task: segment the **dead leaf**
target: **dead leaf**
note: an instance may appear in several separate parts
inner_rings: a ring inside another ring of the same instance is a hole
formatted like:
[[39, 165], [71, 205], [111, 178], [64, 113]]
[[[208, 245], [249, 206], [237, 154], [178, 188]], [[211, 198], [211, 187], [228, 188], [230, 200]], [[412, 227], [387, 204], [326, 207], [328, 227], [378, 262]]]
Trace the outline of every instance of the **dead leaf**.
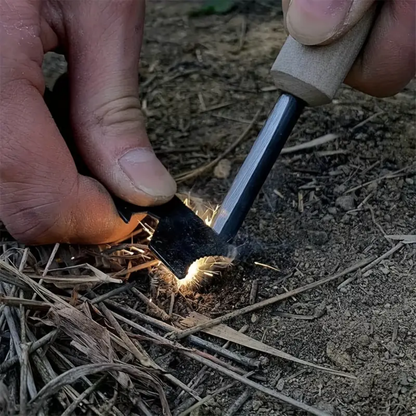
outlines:
[[111, 345], [110, 334], [108, 330], [100, 325], [80, 311], [74, 308], [67, 307], [55, 308], [51, 313], [51, 317], [57, 327], [73, 340], [73, 345], [87, 356], [91, 361], [95, 363], [112, 362], [115, 356], [114, 350]]
[[415, 244], [416, 242], [416, 235], [386, 235], [386, 238], [393, 240], [400, 241], [404, 244]]

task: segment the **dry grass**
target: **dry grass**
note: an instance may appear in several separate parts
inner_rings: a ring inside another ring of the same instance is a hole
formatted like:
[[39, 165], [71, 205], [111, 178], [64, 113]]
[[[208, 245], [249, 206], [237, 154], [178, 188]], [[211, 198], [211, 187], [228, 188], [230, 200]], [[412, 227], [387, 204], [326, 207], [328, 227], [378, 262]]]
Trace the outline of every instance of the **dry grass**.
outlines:
[[[197, 383], [186, 384], [169, 372], [153, 358], [155, 349], [167, 350], [202, 364], [204, 369], [210, 368], [231, 379], [311, 414], [321, 415], [325, 413], [258, 383], [262, 379], [259, 361], [227, 349], [231, 342], [341, 377], [354, 378], [353, 375], [319, 366], [282, 352], [244, 335], [236, 338], [237, 331], [220, 324], [216, 333], [214, 324], [224, 322], [228, 315], [212, 320], [201, 315], [204, 325], [196, 323], [192, 330], [185, 330], [187, 321], [172, 313], [176, 295], [180, 286], [172, 275], [166, 274], [147, 247], [153, 225], [143, 223], [130, 241], [94, 248], [63, 246], [26, 248], [13, 241], [4, 232], [0, 265], [0, 324], [3, 336], [0, 393], [0, 405], [4, 414], [36, 415], [59, 414], [67, 416], [73, 414], [122, 415], [137, 412], [147, 415], [187, 414], [209, 402], [223, 387], [202, 397]], [[212, 258], [200, 259], [199, 269], [195, 276], [196, 281], [217, 275], [232, 263]], [[150, 290], [156, 292], [151, 300], [135, 287], [137, 281], [127, 279], [136, 271], [145, 269], [153, 276]], [[155, 303], [161, 278], [172, 297], [168, 313]], [[228, 342], [223, 347], [194, 335], [199, 329]], [[261, 308], [279, 300], [272, 298], [233, 312], [233, 316]], [[208, 222], [215, 210], [201, 209], [203, 201], [187, 202]], [[191, 348], [178, 342], [186, 333], [188, 342], [199, 348]], [[132, 297], [138, 299], [134, 308], [127, 306], [124, 301]], [[298, 293], [312, 289], [320, 284], [312, 284], [294, 291]], [[362, 266], [361, 262], [342, 273], [347, 274]], [[189, 291], [196, 286], [186, 283], [181, 287]], [[338, 276], [322, 279], [322, 285]], [[211, 321], [214, 331], [205, 331]], [[184, 396], [180, 401], [171, 398]]]

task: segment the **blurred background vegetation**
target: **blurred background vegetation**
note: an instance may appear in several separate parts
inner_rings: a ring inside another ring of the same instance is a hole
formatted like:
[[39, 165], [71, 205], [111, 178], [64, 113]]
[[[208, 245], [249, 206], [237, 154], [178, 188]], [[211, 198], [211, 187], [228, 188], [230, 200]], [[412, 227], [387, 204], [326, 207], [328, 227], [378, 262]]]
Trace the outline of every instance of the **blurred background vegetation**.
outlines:
[[197, 16], [213, 14], [225, 14], [231, 11], [236, 7], [238, 0], [205, 0], [202, 5], [197, 8], [191, 12], [191, 16]]
[[254, 0], [203, 0], [200, 5], [189, 14], [194, 17], [199, 16], [215, 14], [226, 14], [230, 12], [235, 9], [238, 5], [243, 3], [247, 3], [251, 1], [255, 1], [260, 2], [267, 6], [268, 5], [274, 7], [281, 8], [281, 0], [260, 0], [262, 1]]

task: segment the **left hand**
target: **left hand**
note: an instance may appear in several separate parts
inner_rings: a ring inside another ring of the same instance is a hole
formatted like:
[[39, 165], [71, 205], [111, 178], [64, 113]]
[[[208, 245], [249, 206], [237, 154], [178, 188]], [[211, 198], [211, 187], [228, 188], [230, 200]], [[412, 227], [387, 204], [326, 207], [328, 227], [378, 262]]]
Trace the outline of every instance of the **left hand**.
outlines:
[[[145, 119], [140, 106], [138, 78], [138, 69], [144, 22], [145, 0], [0, 0], [1, 80], [0, 123], [0, 218], [12, 236], [22, 243], [31, 244], [76, 243], [89, 244], [107, 243], [125, 237], [138, 225], [138, 216], [127, 225], [119, 217], [109, 192], [136, 205], [157, 205], [169, 201], [176, 192], [176, 183], [152, 150], [146, 131]], [[45, 52], [54, 50], [59, 46], [64, 52], [69, 64], [70, 106], [71, 125], [77, 150], [95, 179], [79, 174], [72, 156], [43, 99], [45, 87], [41, 66]]]

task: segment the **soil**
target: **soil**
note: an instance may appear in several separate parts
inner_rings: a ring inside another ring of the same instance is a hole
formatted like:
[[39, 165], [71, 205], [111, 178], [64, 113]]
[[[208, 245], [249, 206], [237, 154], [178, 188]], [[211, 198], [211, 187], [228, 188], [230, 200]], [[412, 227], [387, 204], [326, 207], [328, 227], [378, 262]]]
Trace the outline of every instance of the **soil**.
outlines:
[[[287, 145], [300, 144], [330, 133], [337, 134], [339, 138], [321, 147], [280, 157], [239, 233], [238, 242], [247, 249], [243, 260], [202, 293], [187, 293], [176, 300], [174, 312], [183, 316], [191, 309], [213, 317], [247, 305], [253, 281], [259, 284], [258, 301], [341, 271], [364, 257], [380, 256], [397, 244], [384, 235], [416, 234], [416, 109], [415, 105], [416, 83], [415, 79], [403, 92], [391, 98], [375, 99], [343, 86], [333, 104], [304, 112]], [[245, 1], [229, 14], [190, 18], [187, 12], [196, 5], [190, 2], [159, 1], [149, 4], [140, 72], [142, 105], [147, 117], [149, 137], [162, 160], [174, 175], [197, 168], [215, 158], [240, 136], [260, 108], [259, 119], [246, 141], [227, 157], [232, 169], [214, 175], [212, 170], [179, 186], [179, 192], [191, 192], [212, 204], [221, 203], [239, 168], [278, 97], [268, 72], [285, 38], [280, 9], [273, 1]], [[265, 384], [289, 396], [336, 415], [416, 415], [416, 244], [406, 244], [400, 250], [342, 288], [336, 288], [347, 277], [227, 323], [236, 330], [248, 323], [248, 335], [302, 359], [357, 375], [356, 381], [305, 368], [286, 361], [268, 357], [264, 362]], [[242, 416], [268, 414], [283, 415], [302, 414], [258, 392], [254, 392], [237, 414]], [[237, 384], [200, 409], [200, 415], [223, 415], [245, 389]], [[167, 364], [176, 377], [188, 383], [200, 369], [193, 361], [174, 357]], [[213, 373], [204, 383], [207, 393], [230, 382]], [[169, 287], [153, 300], [166, 310], [169, 306]], [[231, 345], [230, 349], [251, 355], [246, 349]], [[309, 320], [300, 318], [313, 315], [318, 308], [324, 312]], [[375, 180], [405, 168], [392, 178]], [[150, 292], [146, 278], [140, 290]], [[270, 264], [277, 271], [254, 263]], [[369, 185], [349, 191], [371, 180]], [[172, 391], [170, 398], [173, 402], [177, 394]]]

